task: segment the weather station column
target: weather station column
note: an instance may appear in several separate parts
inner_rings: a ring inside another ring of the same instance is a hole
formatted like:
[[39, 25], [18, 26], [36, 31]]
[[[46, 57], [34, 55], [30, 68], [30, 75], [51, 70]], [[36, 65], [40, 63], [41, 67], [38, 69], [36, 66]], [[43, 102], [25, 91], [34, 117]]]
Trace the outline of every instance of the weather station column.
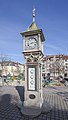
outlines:
[[45, 40], [44, 35], [42, 31], [42, 29], [39, 29], [36, 24], [35, 21], [35, 8], [34, 8], [32, 13], [33, 17], [33, 19], [31, 25], [27, 28], [25, 32], [21, 33], [21, 34], [23, 38], [23, 47], [24, 45], [23, 53], [25, 61], [25, 92], [24, 92], [25, 94], [24, 95], [25, 99], [23, 103], [23, 106], [21, 108], [21, 113], [24, 115], [26, 115], [32, 118], [35, 117], [36, 117], [42, 113], [40, 112], [46, 112], [47, 110], [47, 113], [50, 109], [48, 108], [50, 107], [45, 104], [45, 106], [43, 102], [42, 86], [42, 61], [44, 54], [43, 56], [43, 51], [42, 47], [43, 48], [42, 44]]

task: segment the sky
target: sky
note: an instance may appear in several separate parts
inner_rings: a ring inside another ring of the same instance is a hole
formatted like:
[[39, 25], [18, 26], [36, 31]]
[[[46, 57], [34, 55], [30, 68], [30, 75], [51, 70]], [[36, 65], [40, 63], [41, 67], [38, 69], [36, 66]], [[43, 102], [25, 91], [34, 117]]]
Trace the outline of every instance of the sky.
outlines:
[[8, 58], [14, 61], [21, 62], [19, 63], [24, 63], [24, 60], [22, 52], [23, 50], [23, 40], [21, 35], [19, 34], [22, 32], [26, 30], [32, 22], [32, 10], [35, 6], [36, 12], [36, 23], [38, 27], [38, 28], [42, 29], [45, 37], [44, 48], [44, 56], [48, 55], [63, 54], [68, 55], [68, 0], [0, 0], [0, 56], [6, 56], [6, 58]]

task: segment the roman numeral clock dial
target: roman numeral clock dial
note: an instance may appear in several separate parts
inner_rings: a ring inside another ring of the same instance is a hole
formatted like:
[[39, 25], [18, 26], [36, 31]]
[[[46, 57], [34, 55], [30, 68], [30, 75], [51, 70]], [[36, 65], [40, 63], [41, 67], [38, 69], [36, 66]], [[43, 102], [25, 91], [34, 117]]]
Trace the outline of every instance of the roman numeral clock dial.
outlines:
[[37, 42], [37, 38], [35, 37], [27, 37], [25, 43], [25, 49], [28, 50], [37, 49], [37, 44], [38, 46]]

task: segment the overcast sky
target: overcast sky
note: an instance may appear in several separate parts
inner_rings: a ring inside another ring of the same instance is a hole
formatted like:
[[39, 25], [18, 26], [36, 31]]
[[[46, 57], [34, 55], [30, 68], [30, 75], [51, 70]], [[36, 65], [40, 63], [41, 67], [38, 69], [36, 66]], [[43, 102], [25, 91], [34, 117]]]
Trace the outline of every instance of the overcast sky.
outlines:
[[0, 53], [1, 55], [5, 55], [11, 58], [12, 60], [17, 61], [23, 63], [22, 46], [22, 38], [20, 34], [20, 32], [21, 32], [25, 31], [32, 22], [32, 10], [34, 6], [36, 9], [36, 23], [38, 27], [38, 28], [42, 29], [45, 37], [46, 38], [44, 50], [44, 55], [61, 54], [67, 54], [68, 56], [68, 0], [0, 0]]

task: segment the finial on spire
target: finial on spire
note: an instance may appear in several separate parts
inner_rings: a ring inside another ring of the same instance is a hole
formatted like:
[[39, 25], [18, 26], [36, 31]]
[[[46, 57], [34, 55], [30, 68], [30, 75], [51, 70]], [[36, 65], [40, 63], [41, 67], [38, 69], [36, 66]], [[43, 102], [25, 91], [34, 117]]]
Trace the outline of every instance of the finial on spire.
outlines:
[[33, 22], [35, 22], [35, 9], [34, 7], [32, 12], [33, 18]]

